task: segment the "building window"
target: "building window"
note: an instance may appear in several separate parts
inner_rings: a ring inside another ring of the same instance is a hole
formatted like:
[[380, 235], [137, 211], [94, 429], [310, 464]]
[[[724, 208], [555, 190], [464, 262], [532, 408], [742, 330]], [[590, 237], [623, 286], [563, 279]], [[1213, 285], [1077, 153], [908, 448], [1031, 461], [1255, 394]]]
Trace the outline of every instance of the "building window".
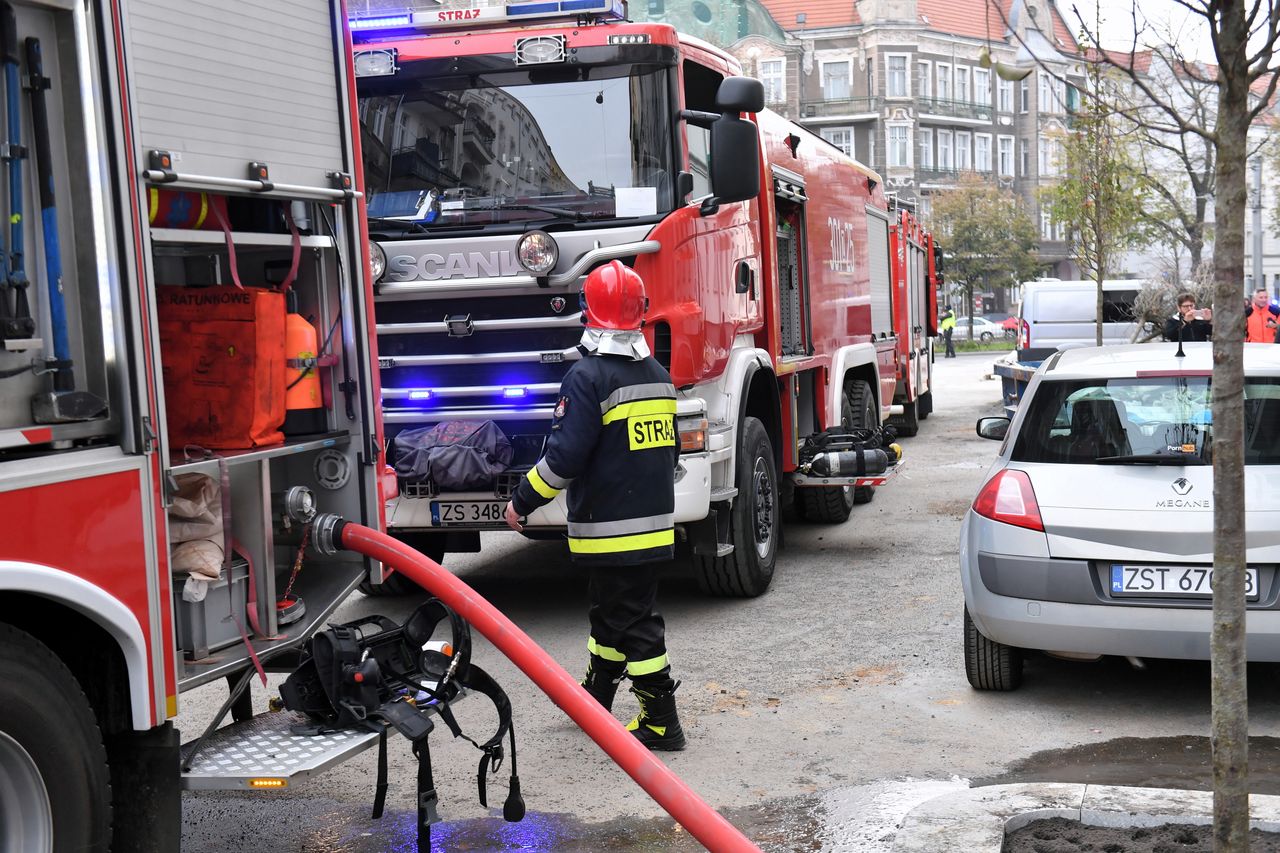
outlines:
[[942, 171], [949, 171], [954, 168], [953, 151], [953, 132], [949, 130], [938, 130], [937, 134], [938, 154], [938, 169]]
[[998, 168], [1000, 176], [1014, 177], [1014, 170], [1013, 149], [1014, 137], [1002, 135], [998, 137]]
[[1029, 83], [1029, 79], [1024, 78], [1020, 83], [1020, 112], [1024, 114], [1028, 113], [1030, 106]]
[[937, 63], [935, 76], [936, 84], [935, 90], [937, 99], [946, 101], [952, 99], [952, 84], [951, 67], [949, 64]]
[[875, 76], [874, 72], [875, 66], [875, 62], [868, 62], [866, 66], [866, 95], [873, 98], [876, 94], [875, 81]]
[[1053, 240], [1053, 224], [1051, 216], [1047, 210], [1042, 209], [1040, 215], [1040, 231], [1042, 240]]
[[865, 162], [874, 168], [876, 164], [876, 143], [877, 137], [874, 129], [867, 134], [867, 156]]
[[974, 69], [974, 101], [980, 105], [990, 106], [992, 102], [991, 97], [991, 77], [989, 69]]
[[852, 156], [853, 146], [852, 130], [848, 129], [828, 129], [821, 130], [822, 138], [829, 142], [846, 154]]
[[917, 63], [917, 75], [918, 97], [925, 99], [931, 98], [933, 90], [932, 85], [932, 62], [927, 60], [922, 60]]
[[955, 87], [954, 96], [955, 100], [963, 102], [970, 102], [969, 84], [970, 70], [968, 67], [956, 66], [954, 70], [954, 77]]
[[1019, 150], [1020, 156], [1020, 170], [1019, 172], [1022, 177], [1026, 177], [1030, 174], [1029, 145], [1028, 139], [1024, 138], [1020, 140], [1020, 146]]
[[998, 98], [998, 109], [1003, 112], [1013, 112], [1013, 82], [1001, 78], [997, 78]]
[[975, 171], [988, 173], [992, 171], [991, 147], [992, 139], [991, 134], [986, 134], [980, 133], [975, 135]]
[[971, 147], [971, 133], [967, 131], [957, 131], [955, 134], [955, 167], [957, 171], [966, 172], [972, 170]]
[[760, 60], [759, 67], [759, 75], [765, 91], [765, 103], [783, 103], [785, 99], [785, 59], [781, 58]]
[[932, 129], [922, 128], [917, 131], [917, 167], [923, 169], [933, 169], [933, 133]]
[[889, 167], [906, 167], [911, 165], [909, 129], [908, 125], [887, 125], [888, 163]]
[[823, 97], [827, 100], [845, 100], [850, 98], [850, 63], [846, 61], [838, 61], [836, 62], [826, 62], [822, 64]]
[[910, 97], [910, 88], [907, 70], [909, 57], [905, 54], [890, 54], [886, 56], [887, 78], [886, 82], [887, 90], [887, 97], [894, 98], [903, 98]]
[[[919, 209], [922, 219], [927, 221], [930, 217], [932, 213], [932, 201], [931, 197], [926, 195], [919, 198]], [[1277, 275], [1277, 282], [1280, 286], [1280, 275]]]

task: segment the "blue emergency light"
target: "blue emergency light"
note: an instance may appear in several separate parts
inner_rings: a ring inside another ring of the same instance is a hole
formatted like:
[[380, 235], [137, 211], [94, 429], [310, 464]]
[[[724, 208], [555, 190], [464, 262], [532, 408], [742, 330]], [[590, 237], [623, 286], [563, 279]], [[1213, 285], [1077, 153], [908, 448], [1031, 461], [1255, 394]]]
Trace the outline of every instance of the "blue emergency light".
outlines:
[[415, 401], [424, 401], [432, 399], [433, 393], [431, 390], [423, 389], [409, 391], [408, 398]]
[[507, 399], [524, 399], [528, 394], [528, 389], [523, 387], [508, 387], [503, 389], [503, 397]]
[[398, 30], [413, 29], [427, 31], [500, 24], [507, 22], [562, 18], [573, 20], [582, 17], [593, 17], [603, 20], [626, 20], [626, 0], [533, 0], [533, 2], [487, 3], [482, 0], [427, 9], [407, 9], [400, 14], [350, 18], [349, 22], [353, 34], [370, 35]]

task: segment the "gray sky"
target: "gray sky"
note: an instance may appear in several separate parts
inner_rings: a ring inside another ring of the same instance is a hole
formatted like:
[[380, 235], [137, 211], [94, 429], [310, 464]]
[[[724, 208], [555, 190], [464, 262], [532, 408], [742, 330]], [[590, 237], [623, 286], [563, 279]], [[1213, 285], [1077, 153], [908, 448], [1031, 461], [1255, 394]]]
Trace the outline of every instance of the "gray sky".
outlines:
[[[1138, 24], [1148, 28], [1139, 38], [1148, 41], [1156, 39], [1162, 42], [1173, 41], [1179, 45], [1184, 55], [1190, 58], [1210, 62], [1215, 60], [1203, 18], [1188, 11], [1169, 0], [1136, 0]], [[1134, 32], [1133, 8], [1135, 0], [1057, 0], [1059, 9], [1072, 32], [1079, 30], [1081, 17], [1095, 33], [1098, 6], [1102, 9], [1101, 39], [1104, 46], [1113, 49], [1126, 49], [1131, 46]]]

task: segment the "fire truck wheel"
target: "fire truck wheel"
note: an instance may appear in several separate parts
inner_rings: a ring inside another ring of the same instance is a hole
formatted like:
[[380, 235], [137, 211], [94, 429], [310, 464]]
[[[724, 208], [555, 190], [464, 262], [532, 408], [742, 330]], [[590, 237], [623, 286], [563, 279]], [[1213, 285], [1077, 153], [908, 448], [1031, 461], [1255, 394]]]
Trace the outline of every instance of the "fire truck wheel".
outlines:
[[4, 853], [62, 853], [66, 851], [108, 851], [111, 831], [111, 788], [104, 741], [88, 700], [74, 675], [50, 649], [28, 633], [0, 624], [0, 812], [6, 819], [0, 825], [0, 850]]
[[730, 538], [735, 550], [726, 557], [694, 555], [694, 566], [699, 586], [705, 593], [727, 597], [757, 597], [767, 590], [773, 577], [780, 535], [780, 507], [777, 469], [771, 441], [761, 421], [753, 417], [745, 417], [740, 435], [736, 463], [736, 479], [738, 494], [730, 509]]
[[[367, 580], [361, 582], [358, 588], [364, 595], [371, 597], [384, 597], [414, 595], [420, 595], [425, 592], [417, 583], [398, 573], [394, 573], [384, 578], [383, 583], [375, 586]], [[444, 547], [433, 534], [402, 533], [395, 537], [438, 563], [443, 563]]]
[[932, 390], [922, 393], [918, 399], [918, 404], [917, 409], [919, 420], [926, 420], [933, 410]]
[[973, 688], [980, 690], [1012, 691], [1021, 684], [1023, 665], [1022, 650], [989, 639], [978, 630], [966, 608], [964, 612], [964, 655], [967, 678]]
[[[864, 380], [851, 380], [846, 387], [853, 419], [851, 425], [855, 428], [871, 429], [875, 427], [879, 421], [875, 398], [869, 384]], [[875, 487], [871, 486], [853, 487], [853, 504], [863, 504], [871, 502], [875, 493]]]
[[904, 411], [902, 415], [894, 416], [889, 423], [895, 430], [898, 436], [905, 437], [912, 437], [918, 434], [919, 428], [919, 399], [915, 401], [904, 404]]
[[[807, 521], [821, 523], [842, 523], [848, 519], [854, 504], [855, 487], [841, 486], [822, 487], [796, 487], [796, 506], [801, 516]], [[841, 404], [841, 425], [846, 428], [853, 428], [853, 410], [847, 386], [842, 393]]]

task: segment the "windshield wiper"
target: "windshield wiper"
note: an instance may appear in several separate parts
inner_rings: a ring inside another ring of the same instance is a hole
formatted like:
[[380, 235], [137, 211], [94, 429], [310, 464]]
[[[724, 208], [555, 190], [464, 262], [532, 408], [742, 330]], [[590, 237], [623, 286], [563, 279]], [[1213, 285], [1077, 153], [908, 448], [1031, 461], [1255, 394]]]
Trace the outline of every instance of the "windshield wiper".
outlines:
[[395, 226], [400, 228], [405, 231], [410, 231], [426, 233], [427, 229], [418, 221], [400, 219], [392, 217], [367, 216], [367, 221], [370, 225], [387, 226]]
[[530, 210], [545, 213], [557, 217], [571, 219], [578, 222], [584, 222], [591, 221], [591, 217], [580, 211], [557, 207], [537, 204], [523, 203], [512, 203], [510, 204], [496, 204], [485, 207], [472, 208], [463, 212], [481, 212], [507, 210]]
[[1204, 466], [1210, 464], [1196, 454], [1148, 453], [1100, 457], [1094, 460], [1096, 464], [1143, 464], [1177, 466]]

